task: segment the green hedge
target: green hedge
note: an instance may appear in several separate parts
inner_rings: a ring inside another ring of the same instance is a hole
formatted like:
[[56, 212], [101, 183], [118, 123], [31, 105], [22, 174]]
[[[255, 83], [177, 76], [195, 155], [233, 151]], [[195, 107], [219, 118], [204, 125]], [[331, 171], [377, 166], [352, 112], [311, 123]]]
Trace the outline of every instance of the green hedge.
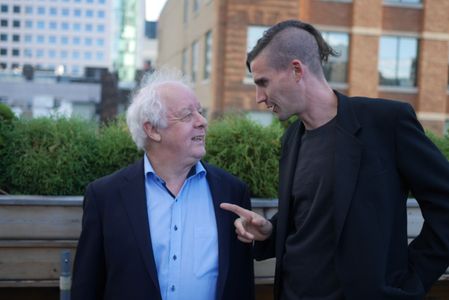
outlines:
[[[11, 194], [72, 195], [83, 195], [86, 184], [91, 181], [128, 165], [142, 157], [143, 153], [138, 151], [131, 139], [123, 117], [102, 127], [90, 122], [78, 119], [64, 119], [40, 118], [31, 120], [10, 118], [10, 113], [5, 114], [9, 116], [0, 123], [0, 189]], [[276, 122], [266, 128], [240, 116], [229, 116], [221, 120], [212, 121], [209, 125], [208, 136], [206, 140], [207, 152], [205, 159], [211, 163], [223, 168], [247, 182], [254, 197], [275, 198], [277, 194], [278, 178], [278, 161], [280, 149], [280, 138], [284, 130], [283, 124]], [[441, 137], [428, 133], [428, 135], [449, 159], [449, 136]]]

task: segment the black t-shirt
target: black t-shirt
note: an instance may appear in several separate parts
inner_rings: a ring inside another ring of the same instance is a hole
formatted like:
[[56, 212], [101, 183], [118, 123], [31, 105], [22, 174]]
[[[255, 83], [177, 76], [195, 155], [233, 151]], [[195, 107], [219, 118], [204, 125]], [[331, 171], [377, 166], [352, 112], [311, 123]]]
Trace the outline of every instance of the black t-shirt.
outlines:
[[341, 287], [335, 271], [335, 231], [333, 217], [333, 204], [332, 200], [334, 176], [333, 170], [335, 147], [335, 118], [319, 128], [304, 133], [301, 140], [301, 145], [298, 155], [298, 160], [292, 186], [292, 201], [290, 206], [289, 231], [286, 241], [286, 248], [283, 258], [283, 266], [281, 300], [315, 299], [326, 300], [339, 300], [344, 299]]

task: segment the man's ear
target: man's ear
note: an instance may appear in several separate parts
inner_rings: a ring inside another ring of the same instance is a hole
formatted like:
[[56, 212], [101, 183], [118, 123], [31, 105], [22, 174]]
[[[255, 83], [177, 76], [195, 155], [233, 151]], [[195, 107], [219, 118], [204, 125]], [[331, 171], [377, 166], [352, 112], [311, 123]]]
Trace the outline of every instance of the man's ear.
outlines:
[[148, 122], [145, 122], [143, 126], [145, 132], [148, 137], [152, 140], [156, 142], [160, 142], [161, 140], [161, 135], [156, 127], [155, 127]]
[[304, 72], [303, 67], [304, 67], [301, 61], [297, 59], [294, 59], [291, 63], [291, 65], [293, 69], [293, 74], [298, 82], [302, 77]]

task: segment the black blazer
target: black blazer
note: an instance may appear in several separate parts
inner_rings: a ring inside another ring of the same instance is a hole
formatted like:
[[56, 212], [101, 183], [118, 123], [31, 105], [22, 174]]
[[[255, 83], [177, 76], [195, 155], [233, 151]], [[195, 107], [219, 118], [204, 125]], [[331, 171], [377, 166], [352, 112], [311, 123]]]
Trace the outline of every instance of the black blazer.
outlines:
[[[449, 262], [449, 163], [432, 142], [427, 138], [410, 104], [389, 100], [357, 97], [350, 98], [338, 93], [338, 104], [333, 192], [335, 237], [337, 244], [335, 256], [337, 275], [341, 283], [346, 300], [421, 299], [448, 266]], [[288, 221], [292, 182], [304, 125], [298, 121], [290, 126], [283, 139], [280, 163], [279, 212], [273, 219], [274, 233], [270, 239], [262, 243], [256, 243], [255, 253], [257, 260], [276, 256], [275, 289], [275, 298], [279, 297], [280, 283], [282, 279], [282, 261], [288, 229]], [[410, 190], [418, 202], [424, 217], [423, 230], [408, 246], [406, 202]]]
[[[90, 184], [87, 188], [83, 205], [82, 230], [77, 249], [74, 265], [73, 280], [71, 292], [72, 300], [109, 299], [157, 300], [161, 299], [157, 274], [151, 243], [144, 184], [144, 159], [111, 175], [102, 178]], [[219, 249], [219, 273], [217, 283], [217, 300], [236, 299], [246, 300], [254, 298], [254, 283], [253, 264], [250, 246], [237, 240], [233, 223], [236, 216], [219, 208], [220, 202], [227, 202], [250, 208], [249, 193], [246, 184], [222, 170], [204, 163], [213, 200], [217, 225]]]

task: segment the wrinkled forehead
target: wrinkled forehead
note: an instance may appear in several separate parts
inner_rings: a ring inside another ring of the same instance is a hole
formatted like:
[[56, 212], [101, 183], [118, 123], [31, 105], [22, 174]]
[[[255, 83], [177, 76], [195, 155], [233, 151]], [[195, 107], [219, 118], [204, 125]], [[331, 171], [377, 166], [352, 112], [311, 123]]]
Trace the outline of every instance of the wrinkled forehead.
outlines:
[[199, 106], [199, 102], [192, 89], [186, 85], [178, 82], [167, 82], [159, 85], [156, 89], [159, 94], [162, 101], [168, 110], [175, 111], [184, 108], [191, 107], [189, 106], [195, 107]]

